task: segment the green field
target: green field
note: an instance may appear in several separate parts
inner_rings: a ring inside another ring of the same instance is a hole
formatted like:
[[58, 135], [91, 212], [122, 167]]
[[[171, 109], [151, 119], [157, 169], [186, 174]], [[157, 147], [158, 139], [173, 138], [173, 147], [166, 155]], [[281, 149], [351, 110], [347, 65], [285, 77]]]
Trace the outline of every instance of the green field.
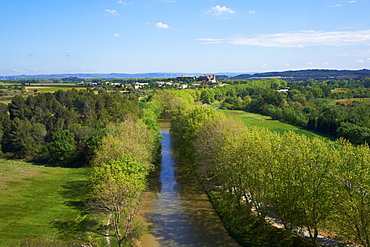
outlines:
[[39, 92], [48, 92], [52, 93], [59, 90], [64, 90], [62, 91], [74, 89], [78, 90], [85, 89], [86, 89], [86, 87], [82, 85], [78, 85], [62, 83], [52, 83], [48, 84], [44, 84], [28, 86], [25, 87], [28, 92], [32, 92], [35, 90], [37, 90]]
[[[86, 217], [82, 213], [87, 192], [87, 180], [89, 173], [88, 169], [82, 168], [77, 169], [54, 167], [49, 167], [20, 161], [0, 159], [0, 246], [8, 246], [12, 244], [17, 244], [22, 239], [26, 237], [33, 237], [53, 238], [53, 236], [64, 237], [66, 240], [85, 233], [87, 221]], [[86, 223], [84, 227], [80, 222]]]
[[271, 119], [271, 117], [258, 114], [252, 113], [236, 110], [218, 110], [224, 112], [228, 116], [238, 119], [248, 126], [255, 127], [263, 127], [275, 132], [283, 133], [287, 131], [293, 131], [298, 134], [303, 135], [310, 137], [325, 137], [331, 139], [335, 139], [327, 135], [323, 135], [303, 129], [302, 128]]

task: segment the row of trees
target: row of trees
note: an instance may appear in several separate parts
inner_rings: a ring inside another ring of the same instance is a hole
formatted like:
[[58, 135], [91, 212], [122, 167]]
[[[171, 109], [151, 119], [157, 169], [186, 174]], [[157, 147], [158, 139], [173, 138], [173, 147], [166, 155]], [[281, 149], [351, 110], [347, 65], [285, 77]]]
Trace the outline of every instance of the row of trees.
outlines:
[[365, 246], [370, 246], [370, 148], [365, 145], [355, 147], [345, 141], [333, 143], [317, 138], [312, 139], [289, 132], [282, 135], [262, 129], [248, 129], [242, 124], [227, 118], [222, 114], [207, 107], [193, 106], [179, 104], [173, 113], [172, 131], [176, 147], [181, 156], [189, 158], [197, 171], [201, 180], [206, 185], [211, 194], [216, 193], [226, 208], [247, 207], [250, 213], [256, 215], [265, 223], [268, 216], [281, 220], [284, 227], [288, 232], [293, 232], [307, 229], [312, 241], [312, 245], [316, 246], [319, 229], [330, 225], [339, 227], [334, 230]]
[[141, 209], [142, 194], [147, 185], [147, 175], [152, 168], [156, 155], [156, 136], [141, 120], [129, 119], [120, 124], [109, 129], [109, 133], [102, 140], [101, 144], [94, 157], [93, 162], [93, 170], [90, 180], [92, 191], [92, 198], [87, 205], [89, 210], [93, 212], [103, 214], [107, 220], [106, 227], [107, 235], [114, 235], [119, 246], [132, 245], [142, 236], [144, 229], [141, 223], [137, 221], [136, 217]]

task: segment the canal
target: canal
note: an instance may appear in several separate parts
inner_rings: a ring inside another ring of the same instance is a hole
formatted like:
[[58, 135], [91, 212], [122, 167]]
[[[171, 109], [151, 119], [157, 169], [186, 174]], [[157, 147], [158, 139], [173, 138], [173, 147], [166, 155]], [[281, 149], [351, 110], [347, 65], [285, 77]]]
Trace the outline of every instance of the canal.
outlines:
[[228, 234], [223, 226], [221, 221], [214, 211], [212, 206], [202, 188], [193, 176], [187, 170], [182, 168], [181, 165], [172, 152], [171, 139], [169, 120], [160, 120], [162, 141], [161, 165], [151, 178], [149, 182], [149, 189], [144, 196], [144, 201], [143, 212], [148, 225], [149, 232], [142, 238], [141, 247], [172, 246], [192, 246], [196, 247], [207, 246], [239, 246]]

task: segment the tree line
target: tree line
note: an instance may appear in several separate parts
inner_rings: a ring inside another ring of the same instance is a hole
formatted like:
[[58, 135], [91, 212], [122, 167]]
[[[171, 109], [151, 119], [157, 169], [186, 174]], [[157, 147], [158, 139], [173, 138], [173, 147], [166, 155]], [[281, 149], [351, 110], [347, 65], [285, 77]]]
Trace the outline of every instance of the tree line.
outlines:
[[[180, 103], [174, 108], [171, 128], [177, 152], [190, 161], [211, 198], [216, 198], [220, 216], [225, 217], [232, 211], [232, 218], [225, 223], [237, 240], [256, 244], [264, 241], [257, 236], [266, 233], [271, 226], [267, 219], [280, 220], [288, 236], [305, 229], [309, 232], [312, 246], [317, 246], [317, 238], [320, 228], [336, 227], [330, 229], [351, 239], [364, 246], [370, 246], [370, 186], [370, 148], [366, 145], [354, 146], [347, 141], [330, 142], [319, 138], [309, 138], [289, 132], [282, 135], [257, 128], [251, 129], [234, 120], [226, 118], [223, 114], [208, 107], [197, 106]], [[258, 222], [258, 232], [246, 239], [247, 232], [243, 232], [247, 219], [253, 216], [258, 218], [254, 223]], [[289, 237], [278, 240], [276, 236], [269, 235], [269, 244], [280, 246], [294, 245], [295, 240]]]
[[102, 214], [106, 217], [106, 234], [115, 236], [118, 246], [134, 245], [140, 238], [145, 230], [142, 223], [138, 222], [136, 218], [141, 208], [142, 194], [146, 188], [149, 171], [153, 169], [153, 165], [156, 155], [156, 135], [140, 120], [129, 119], [114, 127], [102, 140], [101, 144], [94, 157], [92, 174], [90, 178], [91, 190], [91, 198], [87, 204], [87, 209], [92, 212]]
[[317, 80], [322, 79], [328, 79], [332, 78], [339, 79], [344, 79], [355, 78], [353, 79], [370, 77], [370, 70], [365, 69], [359, 70], [338, 70], [316, 69], [311, 69], [307, 70], [288, 71], [276, 72], [270, 72], [250, 74], [243, 74], [236, 76], [232, 77], [232, 79], [246, 79], [253, 78], [274, 77], [278, 77], [287, 78], [296, 81], [304, 79], [308, 79], [312, 78]]
[[[351, 82], [342, 83], [343, 81], [332, 80], [315, 84], [314, 83], [290, 84], [288, 92], [281, 92], [277, 90], [288, 85], [285, 81], [276, 79], [253, 81], [246, 84], [227, 86], [211, 89], [205, 89], [201, 91], [200, 100], [204, 103], [213, 103], [215, 100], [222, 101], [221, 108], [226, 109], [235, 109], [258, 113], [270, 116], [274, 119], [282, 121], [311, 130], [316, 131], [336, 137], [343, 137], [355, 144], [362, 144], [370, 142], [370, 109], [368, 100], [352, 100], [345, 102], [337, 99], [365, 99], [370, 98], [370, 90], [367, 88], [370, 84], [370, 78], [365, 78], [356, 84], [354, 80]], [[338, 103], [333, 103], [336, 99]]]

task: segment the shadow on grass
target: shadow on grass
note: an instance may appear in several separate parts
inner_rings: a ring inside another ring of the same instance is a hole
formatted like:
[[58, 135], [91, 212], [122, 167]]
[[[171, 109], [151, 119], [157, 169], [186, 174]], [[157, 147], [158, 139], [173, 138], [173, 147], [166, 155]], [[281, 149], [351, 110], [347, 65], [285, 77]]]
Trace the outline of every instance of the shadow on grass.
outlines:
[[90, 194], [91, 190], [88, 181], [82, 180], [78, 181], [70, 181], [68, 182], [64, 185], [62, 185], [63, 190], [59, 192], [63, 197], [65, 200], [65, 205], [72, 208], [80, 211], [83, 212], [85, 211], [85, 205], [88, 199], [88, 195]]
[[87, 180], [81, 180], [79, 181], [68, 181], [66, 184], [62, 185], [62, 190], [58, 192], [64, 199], [64, 204], [68, 207], [75, 210], [80, 213], [75, 219], [71, 220], [56, 220], [53, 222], [51, 222], [52, 227], [57, 229], [61, 239], [70, 241], [71, 239], [77, 243], [88, 243], [90, 236], [98, 234], [102, 232], [101, 225], [98, 220], [88, 213], [85, 206], [89, 194], [91, 190]]
[[90, 242], [91, 236], [96, 234], [100, 232], [103, 236], [103, 230], [101, 224], [97, 220], [87, 218], [90, 216], [86, 215], [80, 219], [73, 220], [69, 221], [56, 221], [52, 223], [52, 227], [58, 229], [58, 234], [62, 240], [69, 241], [73, 241], [77, 244], [85, 244]]

